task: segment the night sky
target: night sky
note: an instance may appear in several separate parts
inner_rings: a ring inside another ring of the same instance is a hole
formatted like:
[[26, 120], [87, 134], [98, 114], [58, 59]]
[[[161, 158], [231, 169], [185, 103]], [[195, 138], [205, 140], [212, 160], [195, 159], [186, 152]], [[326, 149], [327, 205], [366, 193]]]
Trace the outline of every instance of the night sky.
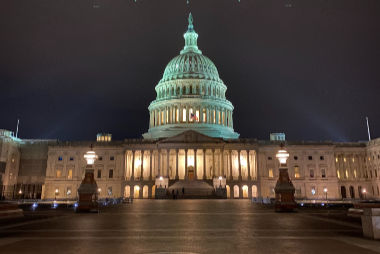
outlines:
[[319, 140], [352, 141], [368, 139], [365, 118], [368, 114], [373, 138], [380, 136], [380, 0], [240, 0], [190, 0], [190, 5], [186, 5], [186, 0], [137, 0], [94, 0], [100, 3], [100, 8], [93, 8], [93, 0], [3, 0], [0, 5], [0, 115], [0, 128], [15, 130], [18, 117], [20, 121], [19, 137], [24, 138], [50, 138], [64, 140], [94, 140], [97, 132], [109, 132], [113, 134], [113, 139], [138, 138], [148, 129], [149, 120], [148, 105], [155, 97], [154, 88], [161, 78], [166, 65], [184, 46], [183, 34], [186, 29], [189, 10], [193, 13], [195, 29], [199, 35], [198, 46], [217, 66], [220, 76], [227, 86], [227, 97], [234, 105], [234, 128], [242, 137], [269, 139], [269, 132], [285, 132], [288, 140]]

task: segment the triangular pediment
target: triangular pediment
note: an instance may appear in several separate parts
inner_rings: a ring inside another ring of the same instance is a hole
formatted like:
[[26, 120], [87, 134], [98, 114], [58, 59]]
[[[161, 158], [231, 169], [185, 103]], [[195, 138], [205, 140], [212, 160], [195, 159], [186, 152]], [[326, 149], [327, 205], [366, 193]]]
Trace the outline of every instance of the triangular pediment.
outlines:
[[188, 131], [183, 132], [175, 136], [163, 139], [158, 142], [160, 143], [224, 143], [223, 139], [221, 138], [213, 138], [192, 130], [188, 130]]

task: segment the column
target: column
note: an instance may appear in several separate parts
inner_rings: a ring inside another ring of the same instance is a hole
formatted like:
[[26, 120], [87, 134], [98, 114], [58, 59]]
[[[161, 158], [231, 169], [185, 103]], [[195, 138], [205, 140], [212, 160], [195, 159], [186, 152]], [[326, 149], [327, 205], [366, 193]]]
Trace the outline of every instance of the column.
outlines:
[[232, 150], [229, 150], [229, 159], [230, 173], [230, 180], [233, 180], [232, 167]]
[[161, 151], [162, 150], [158, 149], [158, 175], [161, 176]]
[[216, 172], [215, 167], [215, 149], [212, 149], [212, 153], [213, 167], [212, 177], [214, 178], [216, 176], [215, 173]]
[[169, 177], [169, 163], [170, 149], [167, 149], [167, 161], [166, 165], [167, 163], [166, 172], [166, 176]]
[[185, 180], [189, 179], [188, 178], [187, 173], [188, 156], [187, 158], [188, 150], [189, 149], [185, 149]]
[[141, 150], [141, 169], [140, 176], [140, 180], [143, 180], [143, 174], [144, 166], [143, 168], [144, 162], [144, 150]]
[[239, 168], [238, 166], [239, 172], [239, 178], [237, 179], [241, 180], [242, 179], [241, 172], [241, 158], [240, 160], [241, 153], [240, 155], [241, 151], [242, 150], [238, 150], [238, 164]]
[[249, 182], [251, 179], [250, 165], [250, 161], [249, 150], [245, 151], [247, 152], [247, 163], [248, 177]]
[[151, 182], [152, 178], [152, 155], [153, 151], [151, 149], [150, 151], [150, 168], [149, 179]]
[[197, 180], [197, 149], [194, 149], [194, 165], [195, 173], [194, 171], [195, 175], [194, 179]]
[[175, 179], [178, 180], [179, 179], [178, 168], [178, 161], [179, 155], [178, 157], [179, 151], [179, 149], [176, 149], [176, 174]]
[[179, 122], [182, 122], [183, 116], [183, 109], [181, 104], [179, 107]]
[[134, 168], [135, 162], [134, 164], [135, 158], [135, 150], [132, 150], [132, 171], [131, 180], [134, 180]]
[[166, 122], [167, 118], [167, 107], [164, 107], [164, 111], [163, 118], [164, 116], [163, 123], [164, 125], [167, 124], [167, 120]]
[[221, 166], [221, 172], [222, 170], [221, 174], [222, 176], [226, 176], [228, 174], [225, 174], [224, 169], [224, 149], [221, 149], [221, 163], [222, 161]]
[[187, 104], [186, 109], [186, 123], [189, 123], [189, 107]]
[[201, 105], [199, 111], [200, 112], [199, 117], [200, 117], [199, 120], [200, 123], [203, 123], [203, 108]]
[[206, 177], [206, 149], [203, 149], [203, 178], [205, 181]]

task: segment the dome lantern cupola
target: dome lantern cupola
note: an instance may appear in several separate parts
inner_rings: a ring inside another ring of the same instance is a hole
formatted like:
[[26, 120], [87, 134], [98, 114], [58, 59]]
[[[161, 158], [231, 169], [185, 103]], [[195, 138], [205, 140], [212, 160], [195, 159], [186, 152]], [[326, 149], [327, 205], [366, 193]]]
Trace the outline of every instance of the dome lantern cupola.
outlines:
[[234, 132], [233, 127], [233, 120], [232, 116], [234, 107], [231, 102], [226, 99], [225, 95], [227, 88], [220, 78], [216, 67], [210, 59], [202, 54], [197, 45], [198, 34], [194, 30], [192, 14], [190, 12], [188, 20], [188, 28], [184, 35], [185, 45], [178, 56], [174, 57], [168, 64], [165, 69], [163, 76], [155, 88], [157, 95], [156, 99], [148, 107], [150, 114], [149, 131], [142, 136], [147, 139], [154, 139], [165, 138], [177, 135], [185, 131], [192, 130], [211, 137], [217, 137], [227, 139], [235, 139], [239, 137], [238, 133]]
[[202, 53], [198, 48], [197, 44], [198, 34], [195, 32], [193, 24], [193, 18], [191, 12], [189, 15], [188, 22], [189, 22], [187, 31], [184, 35], [185, 43], [184, 49], [182, 50], [181, 50], [180, 54], [184, 54], [189, 52], [193, 52], [198, 54], [202, 54]]

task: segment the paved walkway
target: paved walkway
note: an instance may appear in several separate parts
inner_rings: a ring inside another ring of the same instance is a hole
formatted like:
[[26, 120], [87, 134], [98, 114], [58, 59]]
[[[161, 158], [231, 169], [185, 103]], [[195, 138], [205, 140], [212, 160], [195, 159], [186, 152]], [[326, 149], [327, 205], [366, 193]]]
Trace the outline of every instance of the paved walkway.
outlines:
[[[63, 216], [37, 221], [33, 221], [0, 227], [0, 253], [99, 253], [103, 254], [130, 253], [288, 253], [296, 254], [301, 253], [315, 254], [326, 253], [380, 253], [380, 241], [373, 241], [362, 238], [360, 224], [348, 221], [331, 219], [323, 213], [305, 212], [292, 213], [288, 214], [275, 213], [271, 210], [253, 204], [246, 200], [135, 200], [134, 204], [126, 204], [116, 208], [111, 208], [101, 214], [83, 214], [67, 213]], [[335, 217], [339, 217], [340, 211], [332, 211]]]

